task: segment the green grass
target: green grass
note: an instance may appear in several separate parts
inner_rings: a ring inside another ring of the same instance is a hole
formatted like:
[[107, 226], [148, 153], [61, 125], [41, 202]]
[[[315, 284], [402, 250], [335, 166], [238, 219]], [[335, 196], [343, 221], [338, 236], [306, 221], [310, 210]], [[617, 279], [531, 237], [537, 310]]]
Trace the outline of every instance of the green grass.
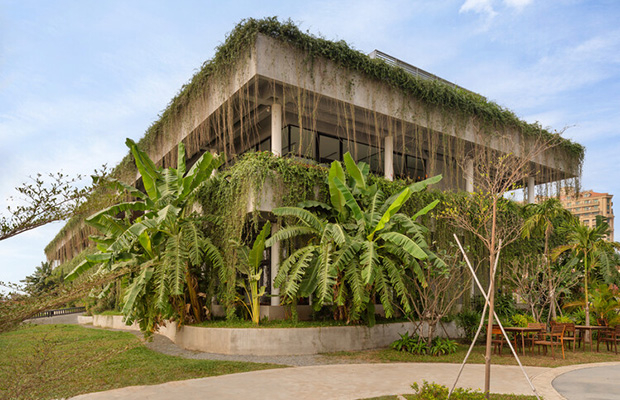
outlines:
[[204, 360], [193, 360], [164, 355], [150, 350], [143, 346], [137, 337], [131, 333], [91, 329], [73, 325], [41, 325], [25, 327], [0, 335], [0, 398], [19, 399], [46, 399], [72, 397], [79, 394], [136, 385], [151, 385], [165, 382], [281, 367], [277, 365], [252, 363]]
[[[359, 360], [370, 363], [408, 362], [449, 363], [462, 363], [468, 349], [469, 345], [459, 345], [457, 352], [453, 354], [441, 356], [421, 355], [415, 355], [390, 349], [382, 349], [362, 351], [329, 353], [325, 355], [346, 360]], [[599, 353], [594, 351], [590, 352], [589, 347], [585, 352], [579, 348], [574, 351], [570, 350], [565, 351], [566, 358], [562, 360], [561, 353], [553, 359], [549, 350], [548, 355], [538, 355], [536, 349], [532, 355], [528, 348], [524, 357], [521, 352], [517, 353], [523, 365], [545, 367], [557, 367], [569, 365], [601, 362], [620, 361], [620, 356], [608, 351], [603, 347]], [[518, 365], [509, 349], [505, 347], [502, 352], [502, 356], [492, 355], [492, 363], [502, 365]], [[484, 345], [475, 346], [468, 360], [472, 364], [484, 364]]]
[[[534, 396], [524, 395], [504, 394], [490, 393], [490, 399], [495, 400], [534, 400], [537, 398]], [[367, 400], [398, 400], [396, 395], [391, 396], [386, 396], [374, 397], [370, 399], [364, 399]], [[408, 400], [417, 400], [421, 398], [417, 395], [411, 394], [404, 394], [403, 397]]]

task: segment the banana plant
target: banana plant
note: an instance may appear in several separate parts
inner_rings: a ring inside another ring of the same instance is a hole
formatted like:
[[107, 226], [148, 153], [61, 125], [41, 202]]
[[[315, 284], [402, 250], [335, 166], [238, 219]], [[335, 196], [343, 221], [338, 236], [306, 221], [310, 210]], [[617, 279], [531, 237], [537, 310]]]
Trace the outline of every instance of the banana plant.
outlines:
[[[285, 207], [273, 209], [274, 214], [283, 217], [291, 217], [298, 222], [282, 228], [267, 241], [267, 247], [278, 241], [304, 238], [306, 242], [281, 263], [274, 285], [281, 287], [283, 295], [291, 299], [312, 296], [315, 310], [326, 304], [336, 304], [339, 318], [355, 321], [365, 312], [370, 325], [374, 322], [374, 298], [377, 294], [388, 318], [394, 314], [393, 301], [394, 295], [407, 313], [412, 310], [406, 292], [406, 274], [411, 273], [420, 281], [424, 283], [424, 274], [418, 261], [429, 258], [435, 263], [442, 263], [429, 249], [425, 239], [426, 229], [415, 222], [417, 218], [426, 214], [436, 206], [438, 201], [431, 203], [411, 217], [398, 212], [413, 194], [440, 180], [441, 175], [416, 183], [388, 198], [374, 185], [368, 185], [369, 166], [364, 163], [356, 164], [348, 152], [343, 158], [349, 180], [340, 162], [334, 161], [331, 166], [328, 177], [330, 205], [310, 200], [297, 207]], [[313, 209], [327, 210], [321, 214]]]
[[261, 279], [262, 271], [259, 266], [263, 260], [263, 256], [266, 240], [271, 231], [271, 223], [267, 221], [254, 242], [252, 248], [244, 245], [237, 244], [239, 259], [237, 266], [237, 270], [246, 278], [238, 283], [243, 288], [248, 300], [243, 302], [253, 322], [258, 326], [260, 318], [260, 298], [265, 294], [266, 286], [259, 287], [259, 283]]
[[191, 213], [193, 201], [201, 185], [210, 177], [213, 170], [219, 167], [221, 160], [208, 152], [199, 158], [189, 171], [186, 170], [184, 145], [179, 143], [177, 168], [159, 169], [150, 158], [130, 138], [125, 141], [133, 156], [144, 187], [144, 191], [116, 180], [110, 181], [111, 186], [136, 200], [118, 203], [85, 219], [87, 224], [96, 228], [102, 235], [90, 237], [96, 244], [98, 252], [89, 256], [67, 276], [67, 280], [73, 280], [96, 266], [105, 271], [129, 266], [133, 269], [124, 297], [123, 313], [127, 323], [138, 321], [143, 331], [153, 331], [163, 318], [179, 318], [181, 323], [189, 319], [185, 297], [187, 291], [194, 320], [201, 320], [201, 309], [198, 299], [199, 294], [192, 270], [207, 264], [216, 269], [222, 268], [223, 264], [219, 251], [202, 232], [199, 219]]

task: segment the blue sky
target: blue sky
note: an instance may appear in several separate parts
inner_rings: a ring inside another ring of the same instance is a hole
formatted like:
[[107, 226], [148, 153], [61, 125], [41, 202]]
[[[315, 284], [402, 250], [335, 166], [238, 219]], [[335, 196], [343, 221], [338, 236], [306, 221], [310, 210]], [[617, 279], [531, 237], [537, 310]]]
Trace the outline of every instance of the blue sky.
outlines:
[[[620, 3], [616, 0], [524, 0], [332, 1], [164, 1], [0, 0], [0, 213], [4, 211], [14, 187], [38, 172], [88, 173], [105, 163], [113, 166], [126, 154], [125, 137], [139, 139], [183, 84], [187, 82], [242, 18], [276, 16], [297, 22], [303, 29], [329, 39], [344, 40], [364, 53], [378, 49], [478, 93], [514, 111], [522, 119], [565, 131], [564, 135], [587, 147], [582, 188], [620, 195], [620, 24]], [[0, 242], [0, 281], [20, 281], [45, 259], [43, 249], [63, 224], [58, 223]]]

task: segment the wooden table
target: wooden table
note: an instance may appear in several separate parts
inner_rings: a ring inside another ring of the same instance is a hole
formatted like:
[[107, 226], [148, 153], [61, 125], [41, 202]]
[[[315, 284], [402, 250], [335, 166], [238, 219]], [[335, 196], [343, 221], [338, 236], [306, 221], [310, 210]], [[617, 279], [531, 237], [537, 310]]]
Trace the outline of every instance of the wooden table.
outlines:
[[580, 340], [580, 344], [583, 338], [583, 340], [584, 345], [583, 349], [585, 352], [586, 342], [586, 341], [584, 337], [586, 331], [590, 332], [590, 351], [592, 351], [593, 339], [592, 335], [592, 331], [599, 331], [608, 329], [608, 327], [606, 326], [581, 325], [580, 325], [575, 325], [575, 329], [581, 332], [579, 332]]
[[515, 333], [514, 339], [515, 349], [517, 346], [517, 337], [520, 336], [521, 338], [522, 351], [522, 355], [525, 355], [525, 342], [524, 338], [526, 333], [531, 333], [540, 332], [541, 330], [540, 328], [530, 327], [504, 327], [505, 332], [511, 332]]

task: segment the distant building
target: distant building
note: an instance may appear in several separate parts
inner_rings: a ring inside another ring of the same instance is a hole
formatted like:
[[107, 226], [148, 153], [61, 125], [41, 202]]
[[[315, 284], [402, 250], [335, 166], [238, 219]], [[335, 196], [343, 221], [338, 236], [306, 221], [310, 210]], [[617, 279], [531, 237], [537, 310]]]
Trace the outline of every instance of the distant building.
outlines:
[[608, 193], [599, 193], [591, 190], [583, 191], [576, 194], [573, 188], [567, 187], [561, 193], [560, 200], [564, 207], [580, 219], [581, 223], [589, 227], [596, 227], [596, 216], [600, 215], [606, 218], [610, 226], [610, 235], [609, 240], [614, 241], [614, 220], [612, 195]]

